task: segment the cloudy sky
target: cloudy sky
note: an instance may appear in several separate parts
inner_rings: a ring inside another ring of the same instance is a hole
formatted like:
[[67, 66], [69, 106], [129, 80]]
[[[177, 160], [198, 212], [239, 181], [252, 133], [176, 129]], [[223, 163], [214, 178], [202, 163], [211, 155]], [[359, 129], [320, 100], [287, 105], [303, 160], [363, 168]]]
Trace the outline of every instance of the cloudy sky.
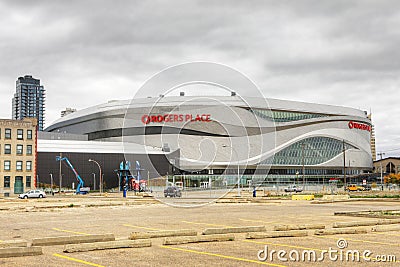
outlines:
[[226, 64], [248, 75], [262, 90], [266, 97], [355, 107], [372, 112], [377, 138], [377, 150], [385, 152], [387, 156], [400, 156], [400, 4], [398, 0], [353, 1], [349, 0], [243, 1], [135, 1], [131, 0], [27, 1], [6, 0], [0, 2], [0, 118], [11, 118], [11, 102], [17, 77], [29, 74], [40, 79], [47, 92], [46, 113], [46, 126], [59, 117], [60, 111], [68, 107], [80, 109], [105, 102], [112, 99], [130, 99], [143, 82], [154, 74], [167, 67], [188, 61], [208, 61]]

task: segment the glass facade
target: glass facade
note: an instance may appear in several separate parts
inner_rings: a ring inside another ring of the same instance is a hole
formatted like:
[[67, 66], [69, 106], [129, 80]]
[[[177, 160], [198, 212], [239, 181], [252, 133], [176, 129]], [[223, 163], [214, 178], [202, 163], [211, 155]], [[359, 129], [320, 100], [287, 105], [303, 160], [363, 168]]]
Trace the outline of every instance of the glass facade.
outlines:
[[302, 120], [316, 118], [324, 117], [328, 117], [328, 115], [324, 114], [316, 114], [308, 113], [292, 112], [271, 110], [259, 109], [251, 109], [250, 111], [254, 113], [255, 115], [259, 117], [267, 120], [271, 120], [277, 122], [286, 122]]
[[12, 118], [14, 119], [21, 120], [27, 117], [33, 118], [37, 118], [38, 122], [38, 130], [43, 132], [44, 126], [45, 100], [45, 90], [43, 85], [40, 85], [40, 80], [36, 79], [29, 75], [25, 75], [24, 77], [19, 77], [16, 83], [16, 91], [12, 100]]
[[[276, 153], [273, 159], [268, 159], [264, 160], [261, 164], [271, 164], [271, 160], [273, 165], [304, 165], [315, 165], [323, 163], [332, 159], [338, 155], [343, 152], [343, 141], [327, 137], [321, 137], [313, 137], [302, 140], [291, 145]], [[344, 145], [346, 150], [351, 148], [356, 149], [355, 147], [349, 144], [345, 143]]]

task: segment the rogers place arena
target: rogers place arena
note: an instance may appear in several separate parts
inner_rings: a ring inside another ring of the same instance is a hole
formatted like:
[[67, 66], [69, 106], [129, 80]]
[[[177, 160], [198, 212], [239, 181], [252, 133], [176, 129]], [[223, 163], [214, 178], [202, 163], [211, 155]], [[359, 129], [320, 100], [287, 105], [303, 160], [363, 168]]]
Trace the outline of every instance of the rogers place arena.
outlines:
[[[183, 179], [186, 187], [212, 187], [236, 185], [239, 170], [241, 185], [245, 186], [264, 183], [291, 183], [305, 180], [309, 183], [327, 183], [334, 178], [344, 178], [372, 171], [371, 138], [371, 122], [365, 111], [347, 107], [254, 97], [241, 97], [232, 92], [231, 96], [187, 96], [182, 92], [180, 96], [164, 96], [132, 99], [132, 101], [112, 101], [78, 111], [61, 118], [48, 127], [38, 141], [38, 172], [41, 181], [49, 182], [49, 173], [59, 174], [59, 163], [53, 158], [60, 153], [69, 157], [82, 177], [91, 177], [98, 169], [92, 162], [88, 162], [89, 157], [95, 159], [103, 166], [105, 186], [109, 188], [118, 186], [118, 178], [115, 171], [122, 160], [140, 161], [146, 179], [166, 176], [175, 183]], [[71, 172], [67, 177], [66, 183], [74, 182], [74, 177]], [[92, 184], [88, 178], [88, 186]]]

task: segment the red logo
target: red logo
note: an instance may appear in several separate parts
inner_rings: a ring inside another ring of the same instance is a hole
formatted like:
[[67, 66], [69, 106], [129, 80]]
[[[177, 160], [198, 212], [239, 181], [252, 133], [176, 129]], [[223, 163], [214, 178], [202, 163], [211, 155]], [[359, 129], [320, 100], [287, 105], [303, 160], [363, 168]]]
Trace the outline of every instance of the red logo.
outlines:
[[209, 114], [199, 114], [195, 115], [189, 114], [173, 114], [153, 115], [146, 115], [146, 114], [142, 116], [141, 120], [143, 124], [155, 123], [170, 122], [190, 122], [188, 121], [197, 122], [209, 122], [212, 120], [210, 119], [211, 115]]
[[348, 123], [348, 127], [351, 129], [356, 129], [363, 130], [371, 132], [371, 126], [367, 124], [363, 123], [359, 123], [351, 121]]

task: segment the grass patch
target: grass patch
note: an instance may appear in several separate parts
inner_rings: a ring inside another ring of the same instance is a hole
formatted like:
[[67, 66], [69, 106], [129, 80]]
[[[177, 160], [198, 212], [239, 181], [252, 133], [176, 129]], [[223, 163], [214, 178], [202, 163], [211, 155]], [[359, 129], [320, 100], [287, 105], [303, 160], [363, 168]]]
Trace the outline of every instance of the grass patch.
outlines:
[[350, 198], [400, 198], [400, 195], [380, 195], [374, 194], [376, 195], [350, 195]]

